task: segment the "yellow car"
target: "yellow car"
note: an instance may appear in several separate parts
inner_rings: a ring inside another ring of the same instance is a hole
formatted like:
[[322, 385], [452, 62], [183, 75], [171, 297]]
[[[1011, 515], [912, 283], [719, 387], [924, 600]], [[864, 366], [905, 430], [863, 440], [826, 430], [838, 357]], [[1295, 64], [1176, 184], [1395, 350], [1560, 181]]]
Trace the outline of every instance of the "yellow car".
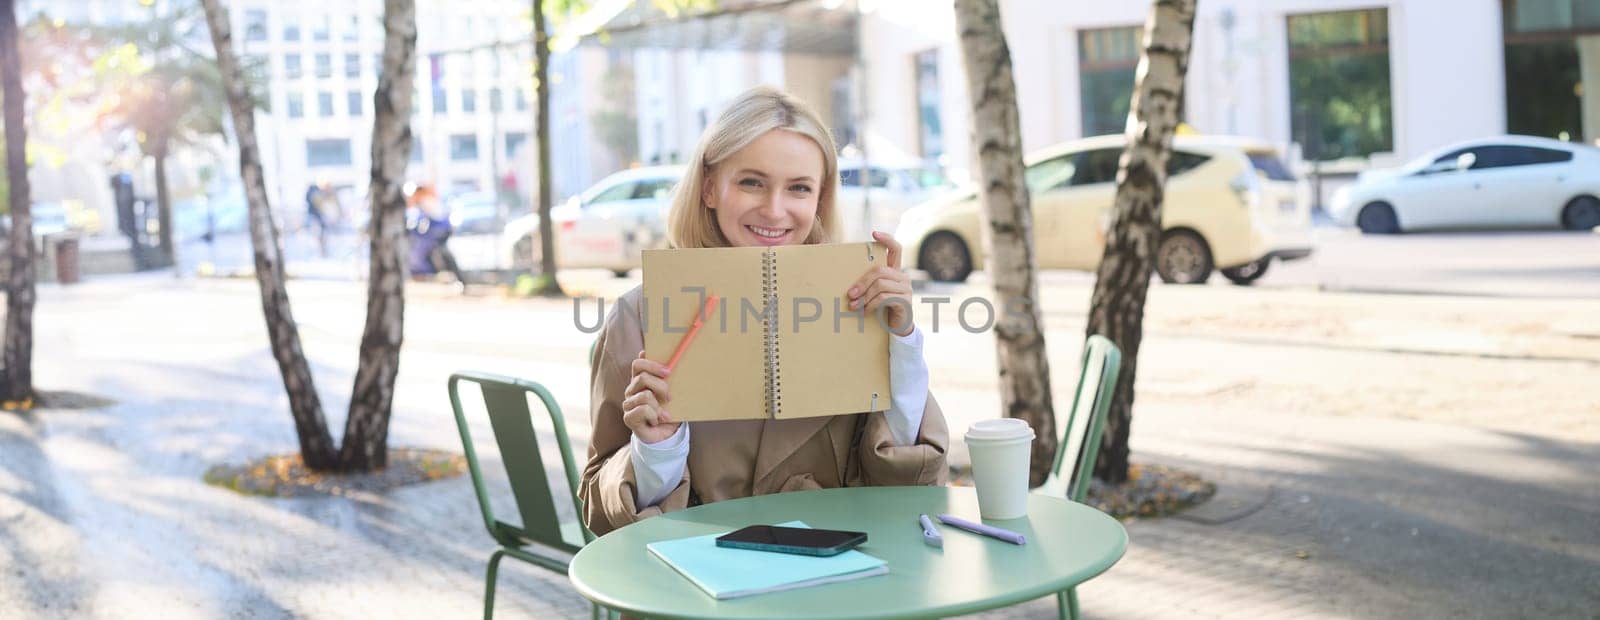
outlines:
[[[1156, 272], [1167, 283], [1204, 283], [1215, 268], [1235, 284], [1248, 285], [1263, 275], [1273, 259], [1290, 260], [1308, 257], [1312, 250], [1308, 201], [1300, 199], [1296, 181], [1272, 146], [1238, 137], [1175, 136], [1162, 212], [1162, 237], [1155, 256]], [[1030, 192], [1038, 267], [1048, 269], [1096, 270], [1102, 255], [1124, 136], [1109, 135], [1068, 142], [1028, 157], [1025, 178]], [[984, 264], [980, 234], [983, 217], [973, 191], [968, 190], [913, 207], [904, 214], [895, 238], [903, 243], [908, 263], [938, 281], [961, 281]]]

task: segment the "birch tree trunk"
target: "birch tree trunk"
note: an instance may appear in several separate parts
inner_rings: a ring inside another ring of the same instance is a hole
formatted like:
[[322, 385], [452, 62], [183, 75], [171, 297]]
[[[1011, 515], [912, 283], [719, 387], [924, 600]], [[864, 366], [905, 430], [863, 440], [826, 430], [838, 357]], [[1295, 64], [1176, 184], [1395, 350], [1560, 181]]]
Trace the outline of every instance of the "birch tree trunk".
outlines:
[[26, 160], [25, 95], [22, 85], [18, 27], [13, 0], [0, 0], [0, 79], [3, 96], [4, 135], [11, 221], [8, 246], [9, 262], [3, 355], [4, 371], [3, 383], [0, 387], [0, 399], [21, 409], [30, 409], [34, 391], [31, 381], [32, 319], [36, 297], [35, 284], [34, 247], [28, 167]]
[[1025, 181], [1015, 83], [997, 0], [955, 0], [956, 22], [965, 64], [973, 120], [972, 141], [981, 183], [978, 196], [986, 224], [981, 233], [993, 284], [1000, 307], [995, 325], [1003, 414], [1028, 421], [1035, 432], [1030, 470], [1030, 485], [1043, 484], [1052, 465], [1058, 444], [1045, 343], [1037, 300], [1037, 280], [1030, 200]]
[[201, 0], [206, 16], [240, 149], [240, 169], [246, 196], [255, 270], [272, 351], [284, 383], [305, 464], [314, 470], [336, 469], [338, 456], [328, 430], [290, 307], [276, 225], [271, 215], [254, 127], [253, 106], [239, 72], [239, 65], [231, 43], [231, 28], [227, 10], [216, 0]]
[[1114, 484], [1128, 480], [1129, 436], [1138, 353], [1142, 338], [1142, 319], [1156, 251], [1161, 239], [1161, 209], [1172, 138], [1181, 116], [1196, 0], [1156, 0], [1146, 24], [1143, 41], [1144, 51], [1137, 69], [1126, 133], [1126, 147], [1119, 163], [1114, 207], [1092, 298], [1086, 334], [1101, 334], [1111, 339], [1122, 351], [1122, 368], [1105, 426], [1095, 477]]
[[405, 198], [402, 187], [410, 154], [412, 135], [409, 121], [415, 70], [416, 25], [414, 0], [387, 0], [385, 4], [383, 65], [374, 100], [375, 119], [371, 156], [372, 164], [369, 188], [370, 228], [370, 253], [367, 314], [354, 386], [339, 458], [345, 471], [368, 471], [386, 466], [388, 428], [403, 336], [405, 267], [402, 242], [405, 229]]
[[533, 29], [535, 57], [534, 77], [536, 96], [535, 124], [537, 151], [537, 206], [539, 217], [541, 281], [540, 294], [547, 296], [560, 296], [564, 294], [556, 277], [557, 269], [555, 258], [553, 223], [551, 216], [551, 193], [550, 136], [548, 67], [550, 52], [546, 25], [544, 0], [532, 0]]

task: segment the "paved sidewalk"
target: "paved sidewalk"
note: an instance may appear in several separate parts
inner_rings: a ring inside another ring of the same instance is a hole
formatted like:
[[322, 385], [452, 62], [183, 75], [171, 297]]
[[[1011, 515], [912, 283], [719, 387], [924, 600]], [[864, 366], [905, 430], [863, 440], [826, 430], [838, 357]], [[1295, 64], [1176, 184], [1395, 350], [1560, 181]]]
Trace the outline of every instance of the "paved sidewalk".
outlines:
[[[0, 609], [15, 617], [120, 617], [139, 612], [170, 617], [468, 617], [480, 612], [483, 563], [491, 549], [466, 479], [439, 481], [377, 495], [287, 500], [242, 497], [201, 483], [206, 466], [295, 450], [292, 429], [251, 281], [175, 281], [168, 275], [112, 279], [78, 287], [40, 290], [35, 378], [43, 389], [89, 392], [118, 400], [113, 407], [86, 411], [41, 411], [27, 419], [0, 414]], [[1157, 381], [1147, 399], [1144, 379], [1134, 433], [1136, 457], [1186, 467], [1216, 481], [1223, 492], [1213, 505], [1183, 518], [1130, 522], [1131, 549], [1120, 563], [1079, 590], [1086, 615], [1094, 618], [1201, 617], [1595, 617], [1600, 601], [1600, 451], [1591, 422], [1569, 432], [1510, 432], [1475, 417], [1413, 420], [1385, 412], [1332, 412], [1231, 396], [1232, 373], [1256, 376], [1266, 385], [1278, 366], [1313, 355], [1313, 349], [1159, 334], [1149, 337], [1142, 375]], [[590, 337], [570, 328], [571, 305], [457, 296], [421, 285], [410, 289], [407, 331], [391, 443], [459, 450], [442, 385], [453, 369], [480, 368], [533, 378], [552, 386], [582, 444], [587, 434], [584, 356]], [[341, 428], [364, 310], [359, 285], [299, 282], [291, 286], [295, 312], [334, 429]], [[929, 341], [936, 386], [956, 428], [992, 412], [992, 352], [976, 339], [942, 335]], [[561, 576], [507, 562], [497, 609], [502, 617], [583, 617], [588, 608]], [[1439, 361], [1431, 356], [1388, 352], [1334, 352], [1331, 381], [1367, 364], [1397, 369]], [[1581, 361], [1537, 362], [1469, 358], [1483, 364], [1534, 364], [1554, 381], [1597, 376], [1596, 366]], [[1052, 617], [1053, 605], [1042, 600], [985, 617]], [[1071, 374], [1076, 350], [1052, 349], [1058, 383]], [[1214, 377], [1211, 359], [1255, 359]], [[493, 449], [482, 445], [491, 473], [499, 469]], [[1226, 310], [1201, 299], [1196, 313]]]

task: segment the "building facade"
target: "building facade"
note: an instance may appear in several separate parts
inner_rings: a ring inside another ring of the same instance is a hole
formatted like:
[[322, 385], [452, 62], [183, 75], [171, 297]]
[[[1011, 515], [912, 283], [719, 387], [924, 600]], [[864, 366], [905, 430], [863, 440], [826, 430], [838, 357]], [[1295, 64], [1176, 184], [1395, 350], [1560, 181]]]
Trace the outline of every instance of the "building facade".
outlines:
[[[1242, 135], [1269, 141], [1299, 160], [1320, 159], [1336, 170], [1398, 163], [1454, 141], [1505, 133], [1525, 133], [1588, 142], [1600, 141], [1600, 0], [1232, 0], [1199, 3], [1185, 100], [1184, 121], [1201, 133]], [[1028, 151], [1084, 136], [1122, 131], [1149, 6], [1141, 2], [1098, 3], [1002, 0], [1002, 13], [1015, 71], [1024, 146]], [[921, 157], [943, 161], [956, 171], [970, 168], [965, 72], [950, 10], [911, 0], [864, 2], [863, 43], [869, 76], [869, 130]]]
[[[362, 209], [370, 174], [373, 107], [384, 42], [382, 1], [236, 0], [228, 3], [236, 48], [244, 61], [260, 67], [266, 107], [256, 112], [256, 127], [270, 197], [292, 225], [303, 211], [305, 190], [311, 184], [325, 182], [337, 189], [347, 210]], [[533, 191], [531, 142], [533, 114], [531, 23], [525, 1], [460, 2], [417, 0], [417, 62], [412, 115], [413, 149], [407, 181], [436, 184], [442, 192], [512, 190], [525, 197]], [[582, 80], [582, 69], [604, 53], [581, 48], [551, 57], [553, 193], [558, 197], [580, 191], [595, 179], [591, 171], [617, 166], [616, 157], [594, 147], [586, 108], [594, 104], [597, 83]], [[102, 26], [141, 23], [157, 12], [175, 11], [179, 3], [158, 0], [148, 7], [135, 0], [22, 0], [17, 11], [23, 21], [42, 15], [65, 23]], [[215, 172], [224, 179], [237, 177], [236, 151], [220, 148], [233, 161], [217, 162]], [[204, 51], [211, 47], [202, 22], [192, 43]], [[193, 175], [193, 170], [175, 170], [176, 176]]]

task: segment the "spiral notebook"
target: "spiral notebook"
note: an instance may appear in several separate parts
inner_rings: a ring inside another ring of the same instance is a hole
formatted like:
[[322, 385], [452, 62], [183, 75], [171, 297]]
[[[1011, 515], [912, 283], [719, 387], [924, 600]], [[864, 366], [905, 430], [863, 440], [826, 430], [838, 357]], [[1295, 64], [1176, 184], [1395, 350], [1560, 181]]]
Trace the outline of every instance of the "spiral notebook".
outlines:
[[674, 420], [787, 419], [887, 410], [889, 403], [888, 332], [876, 315], [848, 309], [847, 290], [870, 269], [885, 263], [885, 248], [877, 242], [766, 247], [648, 250], [643, 253], [644, 285], [640, 312], [647, 358], [664, 362], [672, 356], [708, 295], [717, 295], [720, 301], [683, 354], [668, 381], [671, 400], [666, 407]]

